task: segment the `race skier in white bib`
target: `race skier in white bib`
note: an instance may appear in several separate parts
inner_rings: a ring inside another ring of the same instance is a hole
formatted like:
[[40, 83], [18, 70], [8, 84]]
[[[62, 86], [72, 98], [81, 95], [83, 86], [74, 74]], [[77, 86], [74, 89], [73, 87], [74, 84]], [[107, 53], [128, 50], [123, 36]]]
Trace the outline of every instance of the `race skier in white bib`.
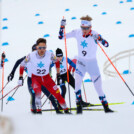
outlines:
[[41, 114], [41, 86], [42, 86], [46, 87], [49, 92], [57, 99], [61, 106], [64, 110], [64, 113], [69, 113], [68, 108], [64, 99], [60, 94], [60, 92], [57, 86], [52, 79], [49, 74], [49, 71], [50, 65], [52, 61], [55, 62], [57, 70], [57, 75], [59, 75], [60, 69], [59, 70], [60, 65], [59, 61], [56, 59], [52, 52], [46, 50], [46, 40], [42, 38], [39, 38], [37, 41], [37, 51], [35, 51], [29, 54], [24, 60], [21, 64], [20, 69], [20, 73], [19, 82], [18, 80], [19, 85], [23, 85], [23, 77], [24, 67], [25, 67], [27, 63], [31, 63], [28, 65], [30, 65], [29, 69], [32, 69], [27, 71], [30, 71], [32, 74], [32, 86], [35, 93], [36, 98], [35, 99], [36, 106], [38, 114], [40, 112]]
[[[89, 74], [90, 74], [92, 80], [95, 88], [98, 94], [100, 100], [104, 108], [105, 112], [113, 112], [109, 107], [107, 102], [106, 97], [102, 89], [102, 83], [101, 76], [98, 65], [96, 57], [97, 45], [97, 41], [99, 41], [103, 46], [108, 47], [109, 45], [107, 41], [102, 38], [102, 36], [95, 31], [91, 29], [91, 22], [92, 18], [87, 15], [88, 16], [81, 17], [81, 29], [74, 30], [71, 32], [66, 34], [66, 38], [75, 38], [77, 41], [78, 52], [77, 65], [76, 63], [77, 68], [81, 73], [77, 72], [77, 70], [75, 72], [75, 88], [76, 98], [77, 110], [77, 114], [82, 113], [81, 96], [81, 86], [83, 78], [86, 72]], [[61, 25], [59, 35], [59, 39], [63, 39], [64, 37], [64, 29], [66, 24], [66, 20], [64, 18], [61, 22]]]

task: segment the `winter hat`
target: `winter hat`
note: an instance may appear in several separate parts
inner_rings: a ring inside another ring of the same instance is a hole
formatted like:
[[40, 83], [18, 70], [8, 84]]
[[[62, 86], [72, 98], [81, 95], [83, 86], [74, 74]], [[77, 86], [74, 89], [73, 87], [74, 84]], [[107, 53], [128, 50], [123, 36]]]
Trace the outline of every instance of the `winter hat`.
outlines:
[[61, 49], [59, 48], [57, 48], [56, 52], [56, 56], [59, 57], [63, 56], [63, 53]]

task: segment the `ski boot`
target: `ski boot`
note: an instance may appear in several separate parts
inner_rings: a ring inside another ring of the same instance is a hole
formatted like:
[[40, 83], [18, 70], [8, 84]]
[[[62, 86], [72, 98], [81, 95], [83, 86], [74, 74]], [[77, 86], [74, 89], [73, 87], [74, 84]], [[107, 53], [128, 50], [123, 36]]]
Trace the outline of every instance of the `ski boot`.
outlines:
[[62, 112], [58, 109], [56, 109], [56, 114], [65, 114]]
[[86, 102], [85, 103], [82, 99], [81, 103], [82, 107], [88, 107], [93, 106], [93, 104]]
[[108, 103], [106, 99], [106, 98], [105, 94], [104, 96], [100, 96], [99, 98], [103, 106], [105, 113], [106, 113], [115, 112], [109, 108]]
[[41, 109], [37, 109], [37, 114], [42, 114], [42, 110]]
[[83, 112], [81, 101], [80, 101], [76, 103], [77, 107], [77, 114], [82, 114]]
[[73, 113], [69, 112], [68, 108], [64, 110], [64, 113], [67, 114], [71, 114]]
[[31, 113], [36, 114], [37, 113], [36, 109], [31, 109]]
[[108, 104], [106, 105], [107, 104], [102, 104], [104, 108], [105, 113], [109, 113], [112, 112], [110, 113], [115, 112], [109, 108]]

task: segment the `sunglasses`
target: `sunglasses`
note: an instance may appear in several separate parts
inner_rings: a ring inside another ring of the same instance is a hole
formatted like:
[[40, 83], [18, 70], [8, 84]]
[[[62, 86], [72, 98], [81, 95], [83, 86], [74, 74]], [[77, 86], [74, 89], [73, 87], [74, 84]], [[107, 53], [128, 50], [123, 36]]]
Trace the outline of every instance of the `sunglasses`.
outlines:
[[44, 49], [46, 49], [46, 47], [38, 47], [39, 50]]
[[89, 30], [90, 27], [81, 27], [82, 30]]

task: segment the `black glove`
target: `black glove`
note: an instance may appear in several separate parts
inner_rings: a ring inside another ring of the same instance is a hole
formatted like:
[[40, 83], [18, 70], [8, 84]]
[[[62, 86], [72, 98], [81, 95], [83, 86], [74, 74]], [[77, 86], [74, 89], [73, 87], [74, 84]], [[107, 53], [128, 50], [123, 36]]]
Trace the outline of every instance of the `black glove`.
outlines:
[[14, 77], [14, 74], [11, 73], [11, 75], [10, 73], [7, 79], [8, 79], [8, 83], [10, 80], [11, 82]]
[[5, 59], [6, 56], [5, 53], [2, 53], [1, 57], [3, 58], [1, 59]]
[[59, 73], [57, 75], [57, 85], [60, 85], [62, 83], [62, 79]]

